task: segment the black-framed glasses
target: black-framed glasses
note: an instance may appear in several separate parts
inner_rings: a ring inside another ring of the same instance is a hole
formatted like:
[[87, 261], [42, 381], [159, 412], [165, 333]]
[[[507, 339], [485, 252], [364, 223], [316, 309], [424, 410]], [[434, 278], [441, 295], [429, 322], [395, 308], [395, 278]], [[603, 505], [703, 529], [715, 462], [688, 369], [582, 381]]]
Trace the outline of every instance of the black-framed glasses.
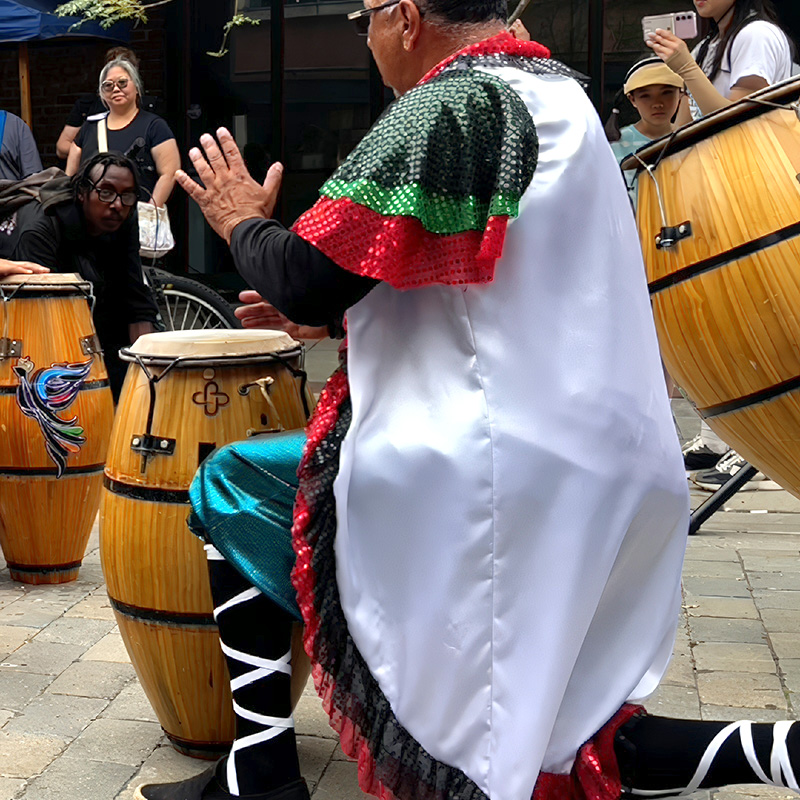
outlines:
[[398, 4], [402, 0], [388, 0], [380, 5], [370, 8], [364, 8], [358, 11], [347, 14], [347, 19], [353, 21], [355, 24], [358, 35], [367, 36], [369, 31], [371, 15], [375, 12], [379, 11]]
[[115, 81], [111, 80], [102, 81], [101, 88], [102, 93], [109, 94], [114, 90], [115, 86], [123, 90], [125, 90], [130, 82], [130, 79], [126, 78], [121, 78]]
[[96, 192], [100, 201], [106, 204], [113, 204], [118, 197], [124, 207], [133, 207], [138, 201], [138, 194], [134, 191], [127, 191], [119, 193], [112, 189], [108, 188], [98, 188], [95, 184], [91, 184], [91, 188]]

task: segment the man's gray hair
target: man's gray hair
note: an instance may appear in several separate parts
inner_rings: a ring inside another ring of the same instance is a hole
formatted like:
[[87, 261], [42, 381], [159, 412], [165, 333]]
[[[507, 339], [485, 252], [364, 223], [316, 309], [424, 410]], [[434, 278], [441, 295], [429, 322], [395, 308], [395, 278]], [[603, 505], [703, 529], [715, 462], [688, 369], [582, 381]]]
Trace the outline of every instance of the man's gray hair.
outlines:
[[106, 80], [109, 73], [114, 67], [120, 67], [126, 72], [136, 88], [140, 101], [144, 94], [144, 88], [140, 73], [136, 67], [128, 60], [122, 57], [118, 57], [107, 63], [101, 71], [98, 86], [98, 92], [106, 107], [108, 104], [104, 98], [102, 90], [102, 84]]
[[498, 21], [505, 23], [507, 19], [507, 0], [414, 0], [418, 7], [427, 15], [431, 16], [431, 22], [454, 25], [467, 24], [481, 24]]

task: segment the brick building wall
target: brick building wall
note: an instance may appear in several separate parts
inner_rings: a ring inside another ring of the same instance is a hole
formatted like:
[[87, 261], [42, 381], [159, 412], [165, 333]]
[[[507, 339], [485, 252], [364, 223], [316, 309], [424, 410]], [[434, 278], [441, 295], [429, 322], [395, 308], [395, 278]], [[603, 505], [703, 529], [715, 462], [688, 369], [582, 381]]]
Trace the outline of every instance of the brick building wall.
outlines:
[[[33, 42], [28, 43], [32, 110], [32, 128], [45, 167], [57, 164], [55, 144], [74, 101], [81, 94], [95, 91], [106, 51], [114, 41], [87, 39]], [[146, 93], [158, 97], [164, 97], [164, 14], [157, 9], [151, 16], [146, 29], [136, 29], [131, 32], [130, 45], [138, 55]], [[18, 63], [18, 45], [4, 43], [0, 48], [0, 96], [3, 108], [15, 114], [20, 115], [20, 93]]]

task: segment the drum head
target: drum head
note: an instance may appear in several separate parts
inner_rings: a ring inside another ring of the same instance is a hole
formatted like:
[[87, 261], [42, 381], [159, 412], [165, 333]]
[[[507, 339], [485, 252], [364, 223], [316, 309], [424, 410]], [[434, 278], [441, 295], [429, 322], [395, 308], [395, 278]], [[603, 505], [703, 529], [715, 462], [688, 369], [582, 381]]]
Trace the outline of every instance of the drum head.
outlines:
[[[800, 97], [800, 78], [794, 77], [754, 93], [750, 96], [682, 127], [671, 134], [641, 148], [621, 162], [621, 166], [624, 170], [642, 168], [642, 162], [647, 165], [655, 164], [667, 157], [693, 146], [703, 140], [734, 126], [767, 113], [790, 114], [799, 113], [793, 105]], [[778, 104], [784, 108], [780, 110], [769, 104]]]
[[12, 290], [18, 287], [24, 287], [27, 292], [79, 292], [84, 293], [91, 289], [91, 284], [76, 273], [47, 273], [45, 274], [23, 274], [11, 275], [0, 279], [0, 289], [7, 287]]
[[128, 355], [128, 360], [135, 356], [154, 357], [160, 360], [165, 358], [218, 359], [279, 354], [298, 350], [301, 345], [284, 332], [273, 330], [251, 329], [247, 330], [235, 329], [215, 329], [213, 330], [189, 330], [160, 332], [143, 335], [130, 347], [122, 352]]

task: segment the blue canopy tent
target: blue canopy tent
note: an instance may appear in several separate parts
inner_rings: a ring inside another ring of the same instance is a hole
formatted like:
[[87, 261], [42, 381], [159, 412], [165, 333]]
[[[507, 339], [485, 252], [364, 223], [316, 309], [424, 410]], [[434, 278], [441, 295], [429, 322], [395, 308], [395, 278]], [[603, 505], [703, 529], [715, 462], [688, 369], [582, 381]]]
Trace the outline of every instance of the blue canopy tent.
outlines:
[[60, 0], [0, 0], [0, 43], [19, 43], [19, 69], [21, 104], [21, 115], [27, 124], [31, 125], [31, 111], [28, 54], [27, 42], [59, 38], [101, 38], [119, 42], [127, 42], [129, 38], [129, 25], [120, 23], [105, 31], [99, 24], [85, 22], [78, 27], [74, 27], [80, 20], [76, 17], [60, 17], [53, 13]]

